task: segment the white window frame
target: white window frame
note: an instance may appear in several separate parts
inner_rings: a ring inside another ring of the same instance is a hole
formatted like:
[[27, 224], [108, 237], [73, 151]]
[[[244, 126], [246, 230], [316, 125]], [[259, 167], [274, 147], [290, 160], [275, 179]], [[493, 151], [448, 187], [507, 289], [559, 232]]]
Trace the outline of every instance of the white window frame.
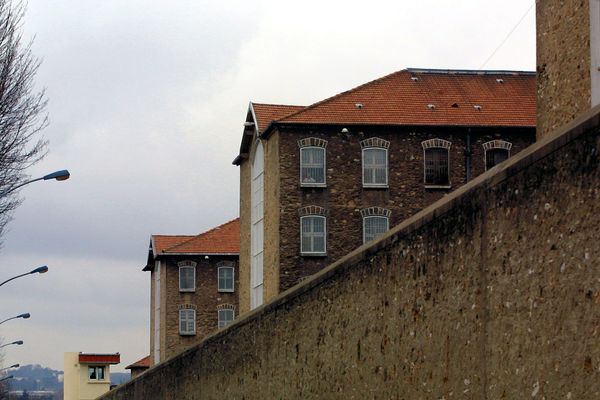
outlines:
[[[370, 215], [372, 216], [367, 216], [363, 217], [363, 244], [368, 242], [369, 241], [373, 240], [389, 231], [389, 217], [388, 217], [384, 215]], [[368, 221], [377, 220], [375, 219], [381, 219], [385, 220], [386, 230], [383, 232], [371, 239], [367, 240], [366, 235], [367, 220]]]
[[[299, 176], [301, 187], [327, 187], [326, 180], [327, 182], [326, 171], [326, 148], [317, 146], [308, 146], [300, 148], [300, 176]], [[302, 159], [303, 161], [302, 153], [307, 150], [317, 150], [322, 151], [323, 155], [323, 164], [322, 168], [323, 170], [323, 182], [305, 182], [302, 180], [303, 164]]]
[[[235, 292], [235, 268], [232, 266], [228, 265], [224, 265], [217, 268], [218, 276], [217, 275], [218, 286], [218, 292], [222, 292], [231, 293]], [[225, 270], [223, 269], [231, 269], [231, 289], [221, 287], [221, 270]]]
[[[389, 170], [388, 149], [383, 147], [378, 147], [372, 146], [370, 147], [366, 147], [362, 149], [362, 179], [363, 187], [370, 188], [388, 188]], [[383, 151], [385, 154], [385, 183], [369, 183], [365, 181], [366, 176], [365, 155], [365, 151]]]
[[[179, 334], [182, 336], [191, 336], [196, 335], [196, 310], [192, 308], [180, 308], [179, 311]], [[193, 328], [192, 330], [188, 329], [190, 325], [190, 315], [192, 316], [191, 323]], [[185, 329], [182, 329], [182, 325], [185, 321], [186, 326]]]
[[[322, 215], [305, 215], [300, 217], [300, 254], [303, 256], [327, 256], [327, 218]], [[323, 251], [303, 251], [304, 247], [303, 245], [304, 243], [302, 228], [303, 224], [303, 220], [307, 218], [312, 218], [310, 219], [318, 218], [323, 220], [323, 227], [324, 245]]]
[[[178, 274], [179, 282], [179, 292], [196, 292], [196, 263], [188, 261], [183, 261], [178, 263], [179, 271], [179, 276]], [[187, 271], [192, 271], [192, 278], [191, 276], [192, 283], [192, 287], [182, 287], [182, 279], [184, 276], [181, 271]]]
[[[107, 380], [107, 369], [105, 365], [88, 365], [88, 381], [92, 381], [93, 382], [97, 381], [102, 382]], [[98, 378], [98, 371], [102, 370], [103, 379]], [[91, 375], [92, 369], [96, 377], [91, 379]]]
[[[235, 309], [232, 307], [225, 307], [218, 309], [218, 329], [220, 329], [226, 326], [235, 320]], [[225, 312], [231, 312], [232, 319], [230, 320], [226, 320], [222, 319], [222, 313]]]

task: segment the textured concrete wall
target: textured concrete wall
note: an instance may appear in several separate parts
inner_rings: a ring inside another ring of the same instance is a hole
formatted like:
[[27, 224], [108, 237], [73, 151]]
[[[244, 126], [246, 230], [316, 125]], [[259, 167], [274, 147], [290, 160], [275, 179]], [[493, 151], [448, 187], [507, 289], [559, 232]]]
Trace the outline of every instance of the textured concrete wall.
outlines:
[[548, 134], [558, 127], [573, 120], [577, 116], [591, 107], [590, 44], [590, 25], [589, 0], [538, 0], [536, 5], [537, 45], [538, 99], [537, 103], [538, 125], [537, 135], [539, 139]]
[[597, 238], [600, 221], [600, 106], [580, 121], [522, 151], [501, 168], [493, 169], [397, 226], [384, 237], [370, 245], [362, 247], [218, 333], [206, 338], [203, 342], [102, 397], [106, 400], [185, 399], [452, 399], [588, 399], [600, 397], [600, 277], [600, 243]]

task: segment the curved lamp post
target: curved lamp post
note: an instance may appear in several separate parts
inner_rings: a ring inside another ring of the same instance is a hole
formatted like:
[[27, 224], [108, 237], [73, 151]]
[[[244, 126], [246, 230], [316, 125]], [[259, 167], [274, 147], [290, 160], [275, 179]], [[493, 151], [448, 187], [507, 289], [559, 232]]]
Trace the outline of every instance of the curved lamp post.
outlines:
[[0, 379], [0, 382], [10, 379], [11, 379], [15, 376], [12, 375], [10, 375], [6, 377]]
[[24, 342], [21, 340], [17, 340], [19, 341], [16, 341], [2, 345], [0, 345], [0, 349], [1, 348], [11, 345], [23, 345]]
[[34, 182], [42, 180], [49, 180], [54, 179], [58, 181], [69, 180], [70, 174], [68, 170], [60, 170], [54, 172], [35, 179], [30, 180], [20, 184], [4, 192], [1, 196], [4, 196], [8, 194], [21, 187]]
[[0, 321], [0, 325], [1, 324], [10, 320], [20, 318], [27, 319], [31, 317], [30, 313], [24, 313], [19, 315]]
[[29, 272], [22, 274], [16, 276], [4, 281], [5, 282], [0, 283], [0, 287], [1, 286], [12, 280], [28, 275], [38, 273], [45, 273], [48, 271], [48, 267], [46, 266], [41, 266]]
[[19, 368], [20, 364], [16, 363], [18, 364], [11, 365], [11, 366], [0, 369], [0, 372], [10, 369], [17, 368]]

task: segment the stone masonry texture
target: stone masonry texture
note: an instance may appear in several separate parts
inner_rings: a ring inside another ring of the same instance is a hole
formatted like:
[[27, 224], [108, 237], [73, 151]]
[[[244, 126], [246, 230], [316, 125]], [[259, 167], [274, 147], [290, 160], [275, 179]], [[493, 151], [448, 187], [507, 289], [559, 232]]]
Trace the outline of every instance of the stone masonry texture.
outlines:
[[600, 106], [520, 153], [502, 166], [486, 173], [391, 230], [385, 236], [350, 253], [332, 265], [190, 349], [103, 396], [102, 400], [191, 399], [477, 399], [600, 399], [600, 274], [600, 243], [597, 239], [600, 222]]
[[571, 121], [581, 113], [588, 110], [591, 105], [590, 36], [589, 0], [538, 0], [536, 16], [537, 30], [537, 77], [538, 81], [537, 120], [537, 137], [541, 138], [560, 126]]

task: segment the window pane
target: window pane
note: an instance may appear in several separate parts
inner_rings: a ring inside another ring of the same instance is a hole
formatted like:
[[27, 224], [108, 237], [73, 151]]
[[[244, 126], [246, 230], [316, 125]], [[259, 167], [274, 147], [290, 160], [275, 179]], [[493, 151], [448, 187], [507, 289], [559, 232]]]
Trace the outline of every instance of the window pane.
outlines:
[[491, 168], [500, 163], [508, 159], [509, 157], [509, 151], [505, 149], [491, 149], [486, 151], [486, 170]]
[[325, 148], [301, 148], [301, 183], [325, 183]]
[[101, 367], [97, 367], [97, 379], [99, 380], [103, 380], [105, 379], [104, 374], [104, 367], [100, 366]]
[[233, 268], [231, 267], [223, 267], [219, 268], [219, 273], [218, 286], [219, 290], [233, 290]]
[[180, 267], [179, 270], [180, 286], [180, 290], [195, 290], [195, 268], [186, 266], [187, 267]]
[[96, 371], [95, 367], [88, 367], [88, 372], [89, 378], [90, 380], [94, 379], [93, 380], [97, 379], [96, 376]]
[[388, 231], [389, 227], [389, 222], [387, 217], [365, 217], [364, 222], [364, 243], [368, 242]]
[[318, 216], [301, 217], [301, 252], [306, 253], [323, 253], [326, 251], [325, 240], [325, 218]]
[[234, 319], [234, 311], [231, 309], [223, 309], [218, 311], [218, 327], [221, 328], [227, 325], [233, 321]]
[[444, 148], [431, 148], [425, 150], [425, 183], [437, 185], [446, 185], [449, 183], [448, 168], [448, 150]]
[[363, 168], [364, 184], [376, 184], [383, 185], [387, 184], [387, 150], [382, 148], [372, 148], [363, 150]]

